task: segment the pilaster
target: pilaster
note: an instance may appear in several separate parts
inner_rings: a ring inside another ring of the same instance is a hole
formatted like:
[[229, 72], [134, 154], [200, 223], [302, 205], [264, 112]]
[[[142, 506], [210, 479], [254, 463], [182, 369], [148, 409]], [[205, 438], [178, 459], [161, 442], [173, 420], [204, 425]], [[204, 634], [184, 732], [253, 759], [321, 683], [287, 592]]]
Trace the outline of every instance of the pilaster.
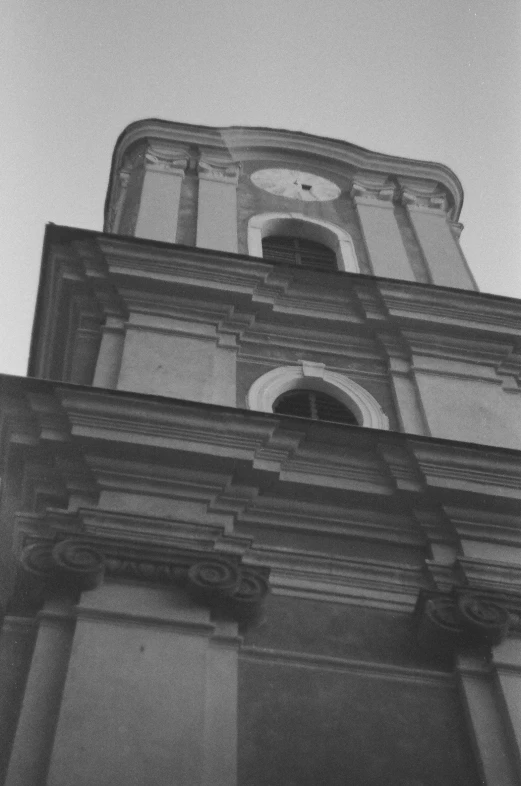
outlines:
[[402, 177], [396, 178], [401, 187], [401, 200], [405, 207], [433, 283], [442, 286], [473, 290], [477, 288], [458, 244], [458, 226], [451, 222], [448, 215], [448, 199], [445, 191], [435, 182]]
[[[66, 605], [48, 602], [40, 618], [40, 628], [6, 780], [8, 786], [66, 786], [73, 782], [81, 786], [108, 782], [117, 786], [150, 782], [162, 786], [232, 786], [236, 783], [238, 630], [255, 621], [268, 588], [266, 569], [243, 566], [238, 556], [225, 557], [202, 551], [171, 550], [159, 560], [154, 545], [142, 546], [140, 560], [124, 558], [125, 546], [101, 539], [71, 537], [60, 540], [35, 540], [22, 551], [21, 562], [26, 573], [37, 583], [34, 592], [48, 597], [67, 598]], [[75, 596], [80, 599], [76, 606], [70, 602]]]
[[240, 168], [239, 164], [219, 155], [202, 151], [197, 170], [199, 178], [199, 192], [197, 230], [197, 246], [217, 250], [238, 253], [237, 200], [237, 187]]
[[125, 336], [125, 324], [122, 318], [108, 316], [102, 330], [102, 335], [93, 382], [93, 386], [115, 389], [117, 386], [123, 353]]
[[432, 652], [452, 653], [481, 775], [485, 786], [518, 786], [521, 782], [521, 648], [519, 614], [510, 610], [518, 607], [519, 599], [508, 600], [506, 595], [498, 599], [494, 594], [473, 590], [467, 586], [444, 592], [421, 591], [415, 612], [417, 635], [419, 646]]
[[506, 639], [493, 649], [493, 662], [495, 669], [496, 679], [501, 698], [502, 707], [506, 717], [506, 721], [510, 734], [510, 738], [515, 751], [515, 756], [519, 770], [521, 781], [521, 637]]
[[38, 616], [38, 631], [11, 753], [4, 786], [40, 786], [45, 780], [59, 712], [63, 687], [65, 681], [74, 631], [74, 622], [70, 612], [70, 598], [63, 594], [48, 600]]
[[158, 141], [154, 141], [149, 144], [144, 157], [144, 175], [134, 236], [173, 243], [176, 241], [177, 226], [182, 183], [189, 160], [189, 147], [169, 145]]
[[378, 276], [414, 281], [415, 277], [404, 245], [394, 213], [395, 184], [389, 182], [386, 176], [365, 174], [357, 175], [351, 190], [351, 195], [355, 203], [373, 273]]

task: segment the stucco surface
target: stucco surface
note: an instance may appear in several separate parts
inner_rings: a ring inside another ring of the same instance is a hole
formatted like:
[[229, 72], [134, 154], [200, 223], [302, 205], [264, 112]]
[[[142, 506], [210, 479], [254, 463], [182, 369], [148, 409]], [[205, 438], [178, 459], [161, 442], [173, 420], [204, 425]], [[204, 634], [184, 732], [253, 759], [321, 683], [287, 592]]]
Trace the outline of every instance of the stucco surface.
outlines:
[[235, 381], [235, 354], [229, 350], [217, 346], [216, 340], [171, 334], [141, 329], [127, 331], [118, 389], [183, 398], [190, 400], [234, 406], [236, 402]]

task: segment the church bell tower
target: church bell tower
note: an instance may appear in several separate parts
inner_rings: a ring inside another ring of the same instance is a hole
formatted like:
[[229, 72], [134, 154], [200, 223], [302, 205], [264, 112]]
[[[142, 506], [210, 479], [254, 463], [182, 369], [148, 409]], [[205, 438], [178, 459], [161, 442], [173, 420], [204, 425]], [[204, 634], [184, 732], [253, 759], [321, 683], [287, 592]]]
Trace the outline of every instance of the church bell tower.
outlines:
[[459, 245], [462, 187], [454, 172], [440, 164], [382, 155], [339, 141], [280, 129], [207, 127], [145, 119], [126, 128], [116, 143], [109, 180], [103, 232], [48, 225], [27, 379], [0, 378], [1, 541], [3, 625], [1, 634], [0, 783], [10, 786], [394, 786], [518, 786], [521, 782], [521, 386], [520, 302], [479, 292]]

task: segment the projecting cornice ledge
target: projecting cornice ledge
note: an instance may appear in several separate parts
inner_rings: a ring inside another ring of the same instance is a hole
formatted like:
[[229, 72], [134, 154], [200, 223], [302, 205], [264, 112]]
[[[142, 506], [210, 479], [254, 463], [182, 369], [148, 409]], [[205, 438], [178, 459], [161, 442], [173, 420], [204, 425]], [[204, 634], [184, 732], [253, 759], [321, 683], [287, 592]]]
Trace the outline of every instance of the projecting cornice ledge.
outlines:
[[2, 454], [7, 458], [11, 444], [42, 444], [56, 456], [55, 474], [70, 487], [81, 480], [88, 495], [93, 482], [92, 471], [84, 466], [84, 457], [101, 438], [105, 451], [116, 456], [123, 445], [129, 457], [143, 445], [163, 456], [165, 450], [200, 462], [200, 456], [220, 456], [220, 466], [224, 467], [233, 461], [242, 461], [256, 469], [288, 473], [298, 482], [309, 484], [311, 477], [320, 485], [378, 494], [391, 492], [393, 488], [430, 489], [444, 499], [454, 493], [477, 495], [510, 502], [521, 499], [521, 457], [518, 451], [508, 449], [353, 426], [311, 422], [260, 412], [156, 396], [4, 376], [2, 380], [2, 403], [11, 438], [2, 444]]
[[375, 152], [344, 141], [289, 130], [251, 127], [213, 127], [172, 122], [158, 119], [144, 119], [131, 124], [118, 137], [113, 154], [105, 207], [105, 226], [108, 225], [110, 211], [118, 185], [118, 177], [128, 152], [139, 143], [154, 141], [159, 144], [176, 146], [188, 144], [217, 152], [236, 162], [250, 158], [257, 152], [262, 154], [285, 151], [291, 156], [300, 155], [317, 157], [361, 170], [430, 181], [443, 185], [450, 195], [450, 215], [457, 222], [463, 202], [463, 189], [457, 176], [445, 165], [433, 162], [409, 159]]

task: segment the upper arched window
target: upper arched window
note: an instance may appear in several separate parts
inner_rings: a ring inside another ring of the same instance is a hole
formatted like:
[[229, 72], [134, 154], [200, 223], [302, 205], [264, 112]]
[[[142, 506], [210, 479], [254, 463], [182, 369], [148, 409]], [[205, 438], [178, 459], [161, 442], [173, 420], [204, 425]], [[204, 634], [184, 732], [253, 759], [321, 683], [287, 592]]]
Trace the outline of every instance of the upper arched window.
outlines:
[[[303, 247], [308, 246], [303, 257], [309, 259], [314, 255], [315, 261], [306, 265], [314, 267], [318, 266], [330, 270], [339, 270], [349, 272], [359, 272], [353, 241], [347, 232], [333, 223], [296, 213], [266, 213], [253, 216], [248, 221], [248, 253], [252, 256], [281, 260], [281, 254], [290, 252], [287, 244], [297, 240]], [[277, 245], [277, 256], [271, 255], [275, 253], [272, 243]], [[299, 265], [293, 255], [292, 263]], [[318, 260], [324, 260], [327, 256], [327, 263]]]
[[304, 267], [318, 267], [325, 270], [338, 270], [336, 252], [322, 243], [303, 237], [287, 235], [270, 235], [263, 238], [262, 243], [263, 259], [289, 263]]
[[301, 388], [287, 391], [278, 397], [273, 404], [273, 412], [282, 415], [287, 415], [321, 421], [334, 422], [352, 425], [358, 425], [358, 420], [351, 410], [344, 404], [334, 397], [318, 390]]

